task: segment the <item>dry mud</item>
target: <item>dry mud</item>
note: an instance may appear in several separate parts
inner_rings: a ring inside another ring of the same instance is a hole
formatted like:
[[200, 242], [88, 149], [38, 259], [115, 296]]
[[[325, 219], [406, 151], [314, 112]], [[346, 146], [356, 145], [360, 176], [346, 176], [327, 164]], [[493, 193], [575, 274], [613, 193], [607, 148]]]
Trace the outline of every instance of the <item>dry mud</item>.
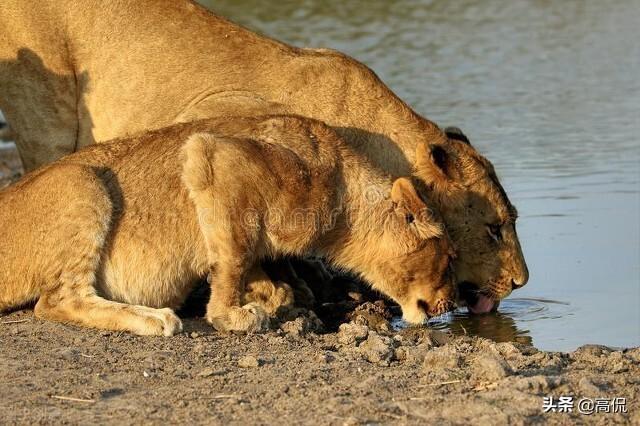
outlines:
[[[322, 332], [322, 323], [313, 313], [301, 310], [288, 313], [290, 321], [276, 322], [268, 333], [249, 335], [225, 335], [215, 332], [202, 319], [184, 318], [185, 332], [172, 338], [150, 337], [85, 329], [35, 319], [30, 309], [0, 317], [0, 411], [3, 424], [97, 423], [152, 424], [183, 422], [218, 424], [436, 424], [492, 424], [571, 423], [620, 424], [639, 423], [640, 349], [616, 350], [600, 346], [585, 346], [571, 353], [544, 352], [522, 344], [498, 343], [476, 337], [454, 336], [425, 328], [391, 329], [384, 319], [370, 315], [352, 315], [352, 321], [340, 325], [337, 332]], [[626, 398], [626, 413], [580, 414], [576, 403], [581, 398]], [[571, 413], [543, 413], [543, 397], [573, 396], [576, 405]]]

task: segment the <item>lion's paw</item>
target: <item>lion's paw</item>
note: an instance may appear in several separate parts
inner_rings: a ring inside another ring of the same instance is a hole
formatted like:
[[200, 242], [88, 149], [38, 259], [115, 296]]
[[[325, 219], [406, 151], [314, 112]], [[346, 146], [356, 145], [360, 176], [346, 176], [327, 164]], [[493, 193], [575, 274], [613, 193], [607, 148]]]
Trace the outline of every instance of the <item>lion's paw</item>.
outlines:
[[156, 309], [150, 308], [138, 308], [138, 312], [142, 320], [133, 331], [141, 335], [172, 336], [182, 331], [182, 323], [178, 316], [169, 308]]
[[231, 307], [221, 315], [207, 315], [207, 320], [216, 330], [225, 332], [230, 331], [236, 331], [252, 333], [263, 331], [268, 329], [269, 323], [269, 319], [267, 313], [262, 307], [255, 303], [250, 303], [240, 307]]

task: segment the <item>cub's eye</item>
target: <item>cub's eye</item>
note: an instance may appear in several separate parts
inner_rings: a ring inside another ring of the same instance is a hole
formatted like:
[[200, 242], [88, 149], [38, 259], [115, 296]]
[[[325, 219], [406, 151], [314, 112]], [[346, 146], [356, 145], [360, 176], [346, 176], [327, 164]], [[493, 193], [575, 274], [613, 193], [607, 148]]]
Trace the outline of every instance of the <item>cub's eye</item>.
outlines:
[[487, 225], [487, 231], [490, 237], [495, 241], [500, 241], [502, 238], [501, 229], [501, 225], [499, 224], [491, 224]]

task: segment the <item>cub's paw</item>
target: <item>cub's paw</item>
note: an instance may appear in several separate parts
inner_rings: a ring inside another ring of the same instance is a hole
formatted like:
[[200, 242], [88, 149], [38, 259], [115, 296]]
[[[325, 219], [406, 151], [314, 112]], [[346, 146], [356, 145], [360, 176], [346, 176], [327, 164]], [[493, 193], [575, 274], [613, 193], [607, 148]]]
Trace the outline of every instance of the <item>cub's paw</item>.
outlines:
[[251, 304], [260, 306], [269, 315], [273, 315], [277, 312], [279, 308], [286, 306], [292, 306], [294, 302], [294, 292], [288, 284], [281, 282], [273, 282], [266, 280], [260, 280], [247, 283], [242, 301], [246, 304]]
[[240, 307], [229, 307], [223, 314], [211, 315], [207, 314], [207, 320], [216, 330], [225, 332], [232, 331], [237, 331], [251, 333], [267, 330], [269, 325], [269, 319], [267, 313], [262, 307], [255, 303], [250, 303]]
[[138, 327], [133, 330], [137, 333], [141, 335], [172, 336], [182, 331], [182, 323], [178, 316], [169, 308], [156, 309], [150, 308], [139, 308], [138, 310], [142, 320]]

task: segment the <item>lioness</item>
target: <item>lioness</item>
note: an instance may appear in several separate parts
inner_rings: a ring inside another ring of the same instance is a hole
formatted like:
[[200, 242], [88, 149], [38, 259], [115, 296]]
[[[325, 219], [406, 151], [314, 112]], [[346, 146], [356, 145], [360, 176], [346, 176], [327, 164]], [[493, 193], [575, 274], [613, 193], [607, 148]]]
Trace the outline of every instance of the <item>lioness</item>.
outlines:
[[[419, 195], [409, 177], [393, 179], [370, 166], [365, 158], [319, 121], [281, 116], [277, 117], [212, 120], [178, 125], [132, 138], [89, 147], [31, 173], [0, 194], [0, 310], [38, 299], [34, 312], [38, 317], [88, 326], [150, 335], [173, 335], [182, 325], [171, 309], [181, 305], [195, 281], [212, 271], [212, 296], [207, 308], [207, 320], [218, 330], [254, 330], [263, 328], [266, 314], [256, 302], [241, 306], [245, 276], [258, 259], [283, 255], [320, 254], [337, 266], [355, 271], [400, 304], [405, 319], [416, 324], [453, 308], [455, 287], [449, 265], [454, 253], [442, 224]], [[420, 168], [436, 167], [426, 145], [418, 145]], [[361, 189], [365, 184], [376, 197], [364, 197]]]
[[351, 145], [393, 178], [410, 175], [417, 146], [424, 144], [445, 146], [446, 177], [457, 186], [456, 203], [448, 204], [444, 197], [442, 213], [459, 253], [453, 266], [465, 300], [477, 313], [492, 310], [500, 299], [528, 281], [528, 272], [515, 229], [515, 212], [489, 163], [470, 146], [450, 138], [433, 123], [417, 114], [384, 85], [370, 69], [348, 56], [329, 50], [296, 48], [256, 34], [216, 16], [190, 0], [4, 0], [0, 12], [0, 25], [6, 37], [0, 37], [0, 105], [17, 137], [17, 144], [26, 169], [31, 169], [92, 143], [185, 121], [225, 114], [288, 113], [315, 118], [333, 126]]

